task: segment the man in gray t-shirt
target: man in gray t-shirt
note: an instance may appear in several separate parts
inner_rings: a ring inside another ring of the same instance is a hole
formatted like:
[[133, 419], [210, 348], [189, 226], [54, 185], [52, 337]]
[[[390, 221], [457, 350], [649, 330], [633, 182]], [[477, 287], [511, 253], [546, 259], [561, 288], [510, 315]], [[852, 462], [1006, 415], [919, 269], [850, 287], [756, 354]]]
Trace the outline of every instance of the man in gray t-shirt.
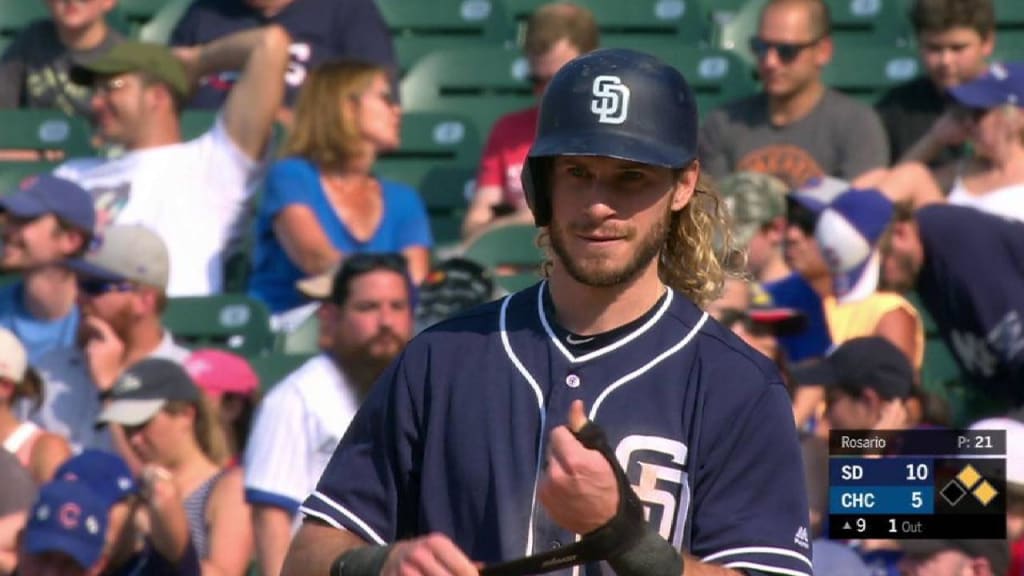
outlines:
[[833, 47], [829, 32], [828, 12], [821, 0], [770, 0], [762, 10], [758, 31], [750, 46], [756, 57], [762, 92], [711, 111], [703, 125], [700, 138], [700, 159], [705, 169], [718, 178], [735, 171], [753, 171], [769, 173], [779, 177], [796, 187], [813, 177], [830, 175], [850, 180], [869, 170], [886, 166], [889, 158], [888, 143], [882, 124], [872, 108], [826, 87], [821, 80], [821, 70], [830, 61]]
[[89, 87], [75, 84], [67, 77], [73, 61], [84, 61], [104, 53], [115, 43], [121, 40], [121, 36], [108, 25], [105, 18], [116, 2], [106, 0], [97, 2], [46, 2], [53, 18], [34, 22], [16, 36], [0, 58], [0, 108], [58, 108], [68, 114], [91, 116], [90, 100], [91, 92]]

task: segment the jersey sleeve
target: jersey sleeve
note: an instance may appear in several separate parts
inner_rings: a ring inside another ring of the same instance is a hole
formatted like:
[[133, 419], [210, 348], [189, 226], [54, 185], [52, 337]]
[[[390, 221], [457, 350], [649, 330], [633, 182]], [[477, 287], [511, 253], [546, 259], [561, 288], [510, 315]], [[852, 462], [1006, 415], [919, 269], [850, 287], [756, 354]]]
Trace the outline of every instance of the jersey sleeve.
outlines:
[[279, 388], [262, 402], [247, 444], [244, 463], [246, 501], [251, 504], [277, 507], [294, 514], [307, 494], [309, 464], [306, 460], [312, 451], [309, 445], [310, 440], [304, 428], [305, 412], [301, 396], [285, 388]]
[[419, 459], [421, 411], [411, 392], [410, 382], [415, 382], [416, 374], [425, 375], [424, 363], [412, 361], [414, 341], [380, 378], [359, 410], [328, 464], [315, 489], [300, 508], [306, 520], [313, 519], [352, 532], [371, 544], [384, 545], [406, 535], [409, 530], [402, 527], [413, 526], [419, 491], [417, 481], [413, 473], [413, 463]]
[[697, 470], [693, 493], [691, 552], [704, 561], [735, 569], [791, 576], [808, 576], [812, 575], [811, 552], [808, 531], [808, 506], [802, 461], [789, 399], [781, 383], [768, 385], [754, 400], [743, 404], [744, 413], [718, 419], [717, 430], [703, 432], [702, 446], [697, 451], [703, 461], [689, 464]]

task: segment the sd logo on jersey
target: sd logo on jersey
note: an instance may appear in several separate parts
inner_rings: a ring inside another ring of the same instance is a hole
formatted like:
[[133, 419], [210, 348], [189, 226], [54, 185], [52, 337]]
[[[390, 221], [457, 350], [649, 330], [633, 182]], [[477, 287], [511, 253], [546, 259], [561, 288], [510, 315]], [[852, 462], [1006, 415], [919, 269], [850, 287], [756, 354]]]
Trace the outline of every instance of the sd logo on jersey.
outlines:
[[658, 532], [660, 536], [678, 548], [682, 546], [684, 528], [690, 497], [688, 475], [684, 468], [687, 454], [687, 446], [679, 441], [658, 436], [630, 435], [620, 441], [615, 450], [616, 458], [627, 474], [637, 495], [644, 505], [646, 519]]

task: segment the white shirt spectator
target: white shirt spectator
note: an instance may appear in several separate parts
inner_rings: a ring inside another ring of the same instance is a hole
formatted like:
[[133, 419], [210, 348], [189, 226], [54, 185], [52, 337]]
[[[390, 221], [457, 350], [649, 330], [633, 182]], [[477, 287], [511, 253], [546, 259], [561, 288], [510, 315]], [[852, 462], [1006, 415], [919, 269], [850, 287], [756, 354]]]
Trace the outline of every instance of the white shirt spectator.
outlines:
[[313, 490], [341, 438], [347, 429], [359, 406], [355, 391], [330, 357], [322, 353], [305, 363], [274, 387], [261, 403], [247, 446], [244, 462], [246, 499], [250, 504], [275, 506], [295, 514], [302, 502]]
[[169, 296], [207, 295], [222, 290], [224, 252], [244, 225], [247, 204], [263, 164], [251, 160], [228, 136], [222, 117], [218, 116], [213, 128], [198, 138], [187, 142], [133, 151], [113, 160], [95, 158], [72, 160], [57, 168], [55, 175], [75, 181], [92, 194], [96, 205], [98, 233], [110, 224], [143, 224], [159, 234], [169, 249], [171, 274], [167, 291]]
[[[113, 451], [114, 447], [107, 428], [96, 429], [95, 422], [101, 408], [99, 392], [90, 375], [86, 357], [78, 347], [57, 349], [43, 356], [35, 366], [43, 381], [43, 402], [38, 411], [30, 413], [26, 405], [19, 407], [20, 416], [34, 422], [46, 430], [66, 437], [76, 453], [85, 447]], [[169, 359], [182, 364], [191, 352], [176, 344], [169, 331], [165, 331], [161, 343], [148, 357]]]

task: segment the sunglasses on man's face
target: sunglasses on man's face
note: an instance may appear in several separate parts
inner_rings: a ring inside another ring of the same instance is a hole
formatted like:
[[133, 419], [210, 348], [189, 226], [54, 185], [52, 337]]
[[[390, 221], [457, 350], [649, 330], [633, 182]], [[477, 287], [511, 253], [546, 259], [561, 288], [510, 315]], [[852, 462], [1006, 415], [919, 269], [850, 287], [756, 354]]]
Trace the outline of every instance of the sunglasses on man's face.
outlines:
[[113, 292], [127, 292], [135, 289], [135, 285], [131, 282], [123, 281], [117, 282], [104, 280], [86, 279], [79, 279], [77, 283], [78, 289], [81, 294], [92, 296], [98, 296]]
[[804, 49], [808, 48], [818, 43], [821, 39], [816, 39], [808, 42], [800, 43], [771, 42], [755, 36], [750, 38], [749, 45], [751, 52], [760, 60], [766, 58], [770, 51], [774, 51], [781, 62], [788, 64], [794, 61]]
[[817, 214], [801, 205], [795, 202], [790, 202], [788, 208], [786, 218], [788, 226], [795, 227], [808, 236], [814, 236], [817, 219]]

